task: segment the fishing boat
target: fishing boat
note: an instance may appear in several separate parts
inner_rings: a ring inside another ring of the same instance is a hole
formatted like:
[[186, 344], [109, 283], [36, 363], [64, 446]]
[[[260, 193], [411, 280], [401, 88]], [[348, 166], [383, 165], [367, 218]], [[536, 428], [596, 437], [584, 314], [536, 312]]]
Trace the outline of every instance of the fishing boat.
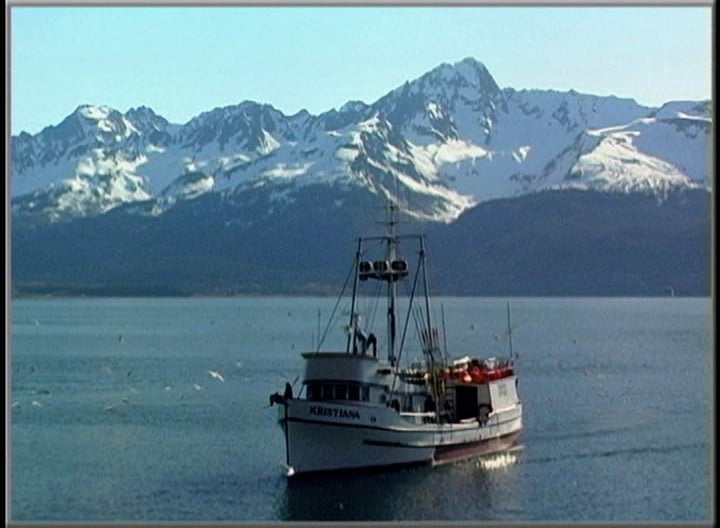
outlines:
[[[427, 255], [424, 235], [405, 235], [396, 233], [398, 205], [391, 203], [387, 206], [386, 230], [383, 235], [358, 238], [354, 259], [339, 298], [349, 302], [342, 346], [329, 350], [321, 350], [329, 328], [313, 350], [302, 353], [304, 368], [301, 386], [295, 395], [292, 384], [286, 383], [284, 391], [270, 394], [270, 406], [277, 405], [278, 420], [285, 437], [285, 472], [287, 476], [308, 473], [424, 463], [436, 465], [509, 449], [516, 444], [522, 428], [522, 410], [512, 348], [509, 304], [507, 309], [510, 350], [508, 357], [478, 355], [474, 349], [457, 357], [448, 355], [444, 313], [439, 318], [428, 291]], [[376, 308], [363, 312], [360, 303], [371, 303], [381, 299], [385, 309], [376, 334], [374, 327]], [[414, 268], [404, 256], [413, 254], [417, 257]], [[415, 345], [415, 358], [408, 349], [411, 342]], [[408, 293], [399, 297], [401, 283]], [[441, 319], [442, 327], [438, 328], [436, 319]], [[337, 305], [330, 320], [337, 316]], [[408, 243], [416, 248], [407, 250]]]

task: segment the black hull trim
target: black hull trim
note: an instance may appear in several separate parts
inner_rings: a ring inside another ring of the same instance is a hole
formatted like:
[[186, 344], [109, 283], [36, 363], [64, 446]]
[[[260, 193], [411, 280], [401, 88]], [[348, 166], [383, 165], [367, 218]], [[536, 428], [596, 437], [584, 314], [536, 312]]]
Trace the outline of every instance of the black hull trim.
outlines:
[[[413, 434], [419, 432], [434, 432], [428, 429], [419, 431], [413, 429], [401, 428], [390, 426], [376, 426], [361, 424], [337, 422], [333, 422], [293, 417], [288, 417], [278, 421], [282, 424], [285, 422], [312, 424], [333, 427], [346, 427], [356, 429], [363, 429], [385, 431], [396, 433], [408, 433]], [[468, 427], [468, 429], [473, 429], [476, 427]]]

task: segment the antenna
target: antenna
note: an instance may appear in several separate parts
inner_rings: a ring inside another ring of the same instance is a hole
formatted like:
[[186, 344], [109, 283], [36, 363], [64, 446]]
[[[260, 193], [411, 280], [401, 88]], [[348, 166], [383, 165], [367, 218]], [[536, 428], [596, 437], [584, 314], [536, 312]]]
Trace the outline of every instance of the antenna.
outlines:
[[441, 309], [442, 325], [443, 331], [444, 353], [444, 358], [443, 356], [444, 361], [447, 361], [448, 354], [447, 341], [447, 334], [446, 330], [445, 313], [444, 304], [445, 303], [441, 304]]
[[512, 341], [512, 330], [510, 310], [510, 304], [508, 300], [507, 305], [507, 316], [508, 334], [509, 348], [510, 358], [513, 359], [514, 357]]

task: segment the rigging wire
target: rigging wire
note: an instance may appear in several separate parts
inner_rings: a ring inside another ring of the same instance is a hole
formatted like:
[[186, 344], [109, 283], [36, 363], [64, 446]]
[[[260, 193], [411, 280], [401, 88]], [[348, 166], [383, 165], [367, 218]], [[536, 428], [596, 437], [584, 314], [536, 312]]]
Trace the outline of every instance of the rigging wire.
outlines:
[[342, 299], [347, 286], [355, 268], [355, 258], [353, 258], [353, 263], [351, 266], [340, 293], [331, 314], [323, 334], [319, 340], [316, 352], [319, 352], [321, 347], [324, 342], [336, 313], [338, 307]]
[[[404, 349], [404, 345], [411, 313], [412, 313], [412, 303], [414, 298], [420, 270], [419, 264], [416, 268], [415, 276], [413, 280], [413, 284], [408, 301], [409, 303], [408, 310], [404, 325], [398, 352], [397, 364], [399, 365], [402, 357], [402, 353]], [[397, 379], [398, 373], [396, 368], [391, 386], [391, 392], [395, 391], [395, 384]], [[416, 323], [417, 328], [417, 320]]]
[[375, 291], [373, 295], [372, 294], [371, 306], [369, 310], [368, 321], [368, 330], [370, 331], [371, 328], [373, 328], [378, 306], [379, 305], [380, 295], [379, 295], [382, 285], [378, 280], [375, 284]]

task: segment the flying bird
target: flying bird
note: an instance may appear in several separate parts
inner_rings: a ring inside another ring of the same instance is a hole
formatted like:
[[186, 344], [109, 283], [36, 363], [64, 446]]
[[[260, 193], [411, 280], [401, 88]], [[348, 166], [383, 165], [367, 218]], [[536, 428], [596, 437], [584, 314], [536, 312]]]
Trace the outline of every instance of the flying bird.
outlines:
[[218, 372], [213, 370], [208, 370], [208, 374], [214, 378], [215, 378], [223, 382], [225, 381], [223, 376]]

